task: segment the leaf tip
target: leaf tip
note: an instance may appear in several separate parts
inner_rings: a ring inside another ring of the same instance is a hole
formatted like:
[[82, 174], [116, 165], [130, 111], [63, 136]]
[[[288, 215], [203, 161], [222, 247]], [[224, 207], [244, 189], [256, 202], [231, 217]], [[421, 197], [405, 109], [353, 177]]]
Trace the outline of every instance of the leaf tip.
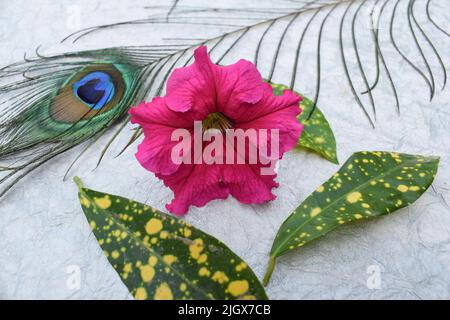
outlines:
[[329, 159], [333, 164], [339, 165], [339, 161], [337, 157], [337, 155], [334, 155], [333, 157]]
[[439, 163], [440, 161], [440, 156], [433, 156], [435, 155], [427, 157], [432, 161], [435, 161]]

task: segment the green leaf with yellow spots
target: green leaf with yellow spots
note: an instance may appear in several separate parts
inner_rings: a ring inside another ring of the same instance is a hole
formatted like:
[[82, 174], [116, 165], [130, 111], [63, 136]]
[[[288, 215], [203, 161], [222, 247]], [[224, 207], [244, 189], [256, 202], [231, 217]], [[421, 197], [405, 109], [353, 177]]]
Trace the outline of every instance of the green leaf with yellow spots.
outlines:
[[359, 152], [352, 155], [340, 169], [330, 179], [320, 186], [302, 203], [291, 214], [281, 226], [274, 241], [271, 251], [268, 270], [264, 279], [264, 283], [268, 282], [274, 267], [276, 258], [290, 251], [303, 246], [333, 230], [338, 226], [356, 221], [360, 221], [377, 217], [391, 213], [416, 201], [427, 189], [431, 184], [437, 171], [439, 161], [439, 157], [403, 154], [387, 152]]
[[131, 293], [137, 299], [153, 299], [157, 300], [182, 299], [267, 299], [264, 289], [253, 272], [245, 262], [220, 241], [181, 220], [140, 203], [121, 197], [95, 191], [83, 187], [80, 180], [76, 176], [75, 181], [79, 188], [79, 197], [82, 208], [98, 241], [109, 261]]
[[[303, 124], [303, 129], [299, 140], [297, 144], [300, 147], [316, 153], [328, 160], [338, 165], [338, 161], [336, 151], [336, 141], [332, 130], [328, 122], [323, 114], [317, 106], [313, 112], [314, 102], [309, 99], [302, 94], [298, 93], [303, 99], [299, 105], [301, 107], [302, 111], [298, 118], [299, 122]], [[282, 94], [284, 89], [290, 89], [286, 86], [278, 84], [270, 83], [273, 89], [273, 93], [278, 96]], [[308, 115], [313, 111], [311, 116]]]

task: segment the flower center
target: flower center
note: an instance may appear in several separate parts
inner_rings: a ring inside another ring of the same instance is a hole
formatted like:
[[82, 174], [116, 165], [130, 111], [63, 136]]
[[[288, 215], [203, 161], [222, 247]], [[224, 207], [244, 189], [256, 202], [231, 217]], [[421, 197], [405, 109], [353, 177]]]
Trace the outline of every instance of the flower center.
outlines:
[[208, 115], [202, 122], [202, 126], [204, 131], [206, 131], [210, 129], [216, 129], [225, 132], [226, 129], [229, 129], [233, 127], [233, 123], [226, 116], [219, 112], [215, 112], [208, 114]]

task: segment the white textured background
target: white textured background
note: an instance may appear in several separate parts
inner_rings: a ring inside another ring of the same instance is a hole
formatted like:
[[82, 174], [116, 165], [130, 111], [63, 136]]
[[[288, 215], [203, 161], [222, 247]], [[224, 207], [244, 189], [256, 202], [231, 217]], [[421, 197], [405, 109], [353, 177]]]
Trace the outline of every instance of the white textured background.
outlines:
[[[371, 129], [353, 98], [343, 73], [336, 47], [331, 46], [322, 52], [323, 90], [318, 104], [332, 125], [337, 141], [338, 155], [341, 163], [356, 150], [385, 150], [441, 156], [441, 164], [434, 185], [415, 204], [392, 215], [371, 222], [343, 227], [302, 249], [280, 258], [267, 291], [271, 299], [395, 298], [404, 299], [450, 298], [450, 105], [450, 91], [439, 92], [432, 102], [427, 100], [428, 93], [421, 79], [390, 49], [385, 53], [399, 89], [402, 106], [401, 115], [397, 117], [388, 85], [376, 90], [376, 96], [379, 101], [376, 129]], [[129, 298], [127, 290], [102, 253], [78, 204], [76, 187], [70, 179], [63, 183], [62, 177], [68, 165], [80, 149], [76, 149], [57, 158], [33, 173], [0, 201], [0, 299], [118, 299]], [[262, 205], [245, 206], [232, 199], [212, 202], [202, 208], [191, 208], [186, 219], [195, 226], [221, 239], [250, 264], [258, 276], [262, 278], [273, 238], [280, 224], [303, 199], [339, 168], [315, 155], [293, 150], [281, 161], [278, 178], [280, 186], [275, 192], [278, 197], [275, 201]], [[42, 44], [43, 52], [61, 51], [60, 40], [78, 26], [68, 21], [68, 16], [80, 7], [84, 9], [80, 21], [82, 27], [146, 17], [150, 12], [140, 9], [147, 1], [24, 1], [0, 1], [0, 62], [2, 66], [22, 59], [24, 51], [32, 55], [35, 47]], [[72, 173], [80, 176], [88, 187], [146, 202], [162, 210], [172, 197], [171, 192], [151, 174], [143, 170], [134, 159], [132, 150], [114, 160], [111, 154], [97, 170], [93, 171], [100, 146], [83, 157]], [[112, 31], [115, 37], [98, 35], [89, 44], [111, 46], [113, 40], [133, 45], [149, 43], [163, 31], [149, 26], [138, 31], [131, 28]], [[433, 17], [443, 26], [449, 26], [450, 12], [448, 0], [433, 0], [431, 10]], [[449, 39], [425, 23], [446, 63], [450, 63]], [[314, 73], [307, 62], [301, 71], [302, 80], [297, 86], [298, 90], [311, 96], [314, 92], [310, 75]], [[74, 264], [81, 268], [81, 288], [73, 291], [67, 287], [67, 268]], [[367, 287], [367, 267], [377, 265], [381, 271], [381, 290], [372, 290]], [[314, 61], [315, 40], [307, 40], [303, 54], [303, 61]], [[415, 48], [407, 36], [398, 38], [402, 48], [414, 57]], [[324, 33], [324, 40], [335, 43], [336, 29], [330, 20], [329, 32]], [[233, 53], [233, 59], [247, 58], [245, 41]], [[294, 41], [285, 41], [289, 44], [282, 51], [282, 58], [287, 60], [295, 49]], [[291, 78], [281, 66], [273, 80], [282, 83]], [[361, 43], [362, 57], [369, 57], [373, 52], [372, 48]], [[440, 82], [443, 77], [435, 60], [432, 66]], [[257, 1], [233, 1], [233, 7], [243, 3], [254, 5]], [[113, 151], [118, 151], [125, 139], [113, 145]], [[267, 72], [268, 65], [261, 63], [261, 72]], [[418, 7], [423, 8], [424, 0], [418, 0]], [[231, 5], [226, 0], [215, 5]], [[71, 49], [81, 49], [88, 41]], [[424, 22], [423, 9], [418, 15]]]

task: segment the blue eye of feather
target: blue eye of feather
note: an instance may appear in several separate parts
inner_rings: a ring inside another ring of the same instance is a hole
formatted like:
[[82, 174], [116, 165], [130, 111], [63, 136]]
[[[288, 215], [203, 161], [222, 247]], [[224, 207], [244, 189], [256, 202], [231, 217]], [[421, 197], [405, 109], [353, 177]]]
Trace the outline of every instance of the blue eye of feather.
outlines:
[[105, 72], [99, 71], [95, 71], [86, 75], [72, 85], [73, 93], [76, 97], [78, 97], [81, 101], [94, 110], [99, 110], [104, 106], [114, 97], [115, 91], [115, 87], [110, 76]]

